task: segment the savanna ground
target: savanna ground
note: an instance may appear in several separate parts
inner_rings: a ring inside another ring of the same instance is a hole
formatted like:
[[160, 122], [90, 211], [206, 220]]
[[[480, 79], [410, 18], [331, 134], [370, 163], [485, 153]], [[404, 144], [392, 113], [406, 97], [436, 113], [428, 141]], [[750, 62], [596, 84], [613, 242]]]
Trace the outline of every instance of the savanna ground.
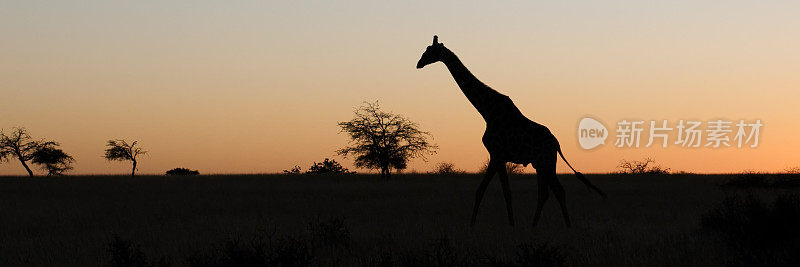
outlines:
[[731, 195], [745, 196], [752, 194], [768, 202], [776, 196], [800, 190], [768, 187], [724, 188], [717, 186], [734, 175], [587, 175], [610, 196], [605, 201], [581, 184], [571, 175], [558, 175], [565, 187], [573, 226], [566, 228], [555, 200], [552, 196], [545, 207], [542, 220], [536, 228], [531, 227], [536, 200], [537, 186], [534, 175], [514, 175], [511, 180], [517, 226], [509, 227], [499, 181], [493, 181], [486, 193], [476, 226], [471, 228], [469, 223], [475, 191], [482, 175], [397, 175], [386, 181], [373, 175], [255, 175], [176, 177], [154, 176], [74, 176], [58, 178], [0, 177], [0, 265], [96, 266], [101, 265], [231, 265], [235, 264], [294, 265], [525, 265], [620, 266], [728, 265], [739, 263], [741, 251], [724, 240], [725, 236], [701, 227], [701, 217]]

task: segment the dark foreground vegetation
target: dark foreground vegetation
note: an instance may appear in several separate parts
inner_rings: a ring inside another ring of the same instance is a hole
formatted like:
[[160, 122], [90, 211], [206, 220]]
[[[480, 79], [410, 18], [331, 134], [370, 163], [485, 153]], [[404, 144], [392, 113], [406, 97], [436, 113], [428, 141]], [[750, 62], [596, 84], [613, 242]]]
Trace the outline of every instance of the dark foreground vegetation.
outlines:
[[569, 175], [559, 176], [567, 191], [568, 206], [573, 218], [573, 228], [565, 227], [552, 197], [537, 228], [530, 228], [536, 197], [536, 182], [532, 175], [512, 175], [515, 211], [520, 215], [515, 228], [507, 226], [503, 198], [496, 180], [487, 192], [476, 227], [468, 227], [473, 196], [481, 175], [457, 174], [452, 175], [398, 175], [388, 180], [371, 175], [155, 176], [151, 177], [99, 176], [56, 178], [0, 178], [0, 265], [141, 266], [359, 266], [576, 266], [773, 265], [797, 266], [800, 236], [800, 190], [792, 186], [721, 186], [736, 176], [724, 175], [593, 175], [587, 176], [610, 195], [604, 202]]

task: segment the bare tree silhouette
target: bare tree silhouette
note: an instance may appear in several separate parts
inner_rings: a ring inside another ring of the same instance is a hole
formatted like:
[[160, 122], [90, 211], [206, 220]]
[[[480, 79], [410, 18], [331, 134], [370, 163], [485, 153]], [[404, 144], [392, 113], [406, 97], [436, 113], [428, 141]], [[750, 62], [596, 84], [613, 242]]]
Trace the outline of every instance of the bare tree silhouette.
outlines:
[[27, 162], [32, 160], [36, 151], [43, 147], [58, 145], [56, 142], [40, 140], [39, 141], [33, 140], [25, 128], [19, 127], [13, 129], [11, 133], [7, 134], [0, 130], [0, 160], [7, 161], [9, 157], [16, 157], [31, 177], [35, 176], [33, 172], [30, 168]]
[[390, 177], [392, 168], [399, 170], [406, 169], [408, 159], [419, 157], [425, 159], [425, 154], [433, 154], [438, 147], [427, 140], [431, 133], [420, 131], [417, 124], [400, 115], [382, 111], [377, 102], [371, 103], [365, 102], [354, 110], [355, 117], [350, 121], [338, 123], [342, 132], [346, 132], [351, 139], [351, 145], [347, 147], [337, 150], [337, 154], [344, 156], [355, 156], [355, 166], [361, 168], [377, 169], [381, 171], [381, 176], [385, 178]]
[[119, 140], [108, 140], [107, 145], [105, 146], [109, 147], [105, 150], [105, 158], [110, 161], [132, 161], [132, 167], [131, 176], [135, 176], [135, 172], [137, 168], [137, 157], [148, 152], [143, 150], [139, 147], [136, 147], [138, 141], [134, 141], [129, 144], [124, 140], [117, 139]]

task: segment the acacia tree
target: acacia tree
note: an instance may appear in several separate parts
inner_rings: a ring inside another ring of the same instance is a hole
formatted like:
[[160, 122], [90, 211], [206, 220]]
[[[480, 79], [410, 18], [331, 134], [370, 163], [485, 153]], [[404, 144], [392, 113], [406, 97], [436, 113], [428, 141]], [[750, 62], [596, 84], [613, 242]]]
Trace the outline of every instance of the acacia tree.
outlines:
[[346, 132], [351, 140], [349, 146], [337, 150], [337, 154], [347, 157], [355, 155], [355, 166], [359, 168], [377, 169], [381, 171], [381, 176], [386, 178], [390, 177], [392, 168], [399, 170], [405, 169], [409, 159], [418, 157], [425, 159], [425, 154], [434, 154], [438, 147], [428, 141], [430, 133], [419, 130], [417, 124], [400, 115], [381, 111], [377, 101], [373, 103], [365, 102], [354, 110], [354, 117], [351, 121], [337, 123], [341, 128], [341, 132]]
[[27, 162], [32, 160], [36, 151], [43, 147], [52, 146], [57, 146], [58, 144], [54, 142], [41, 140], [37, 141], [32, 139], [25, 128], [18, 127], [13, 129], [11, 133], [7, 134], [0, 130], [0, 160], [7, 161], [9, 157], [16, 157], [31, 177], [35, 176], [27, 163]]
[[74, 158], [67, 154], [62, 149], [58, 148], [59, 144], [54, 142], [50, 142], [40, 147], [33, 153], [32, 163], [39, 165], [45, 170], [48, 171], [48, 176], [61, 175], [66, 171], [73, 169], [71, 165], [74, 161]]
[[108, 140], [107, 145], [105, 146], [109, 147], [105, 150], [105, 158], [110, 161], [132, 161], [132, 169], [131, 176], [135, 176], [135, 172], [137, 168], [137, 157], [148, 152], [143, 150], [139, 147], [136, 147], [138, 141], [134, 141], [129, 144], [124, 140], [118, 140]]

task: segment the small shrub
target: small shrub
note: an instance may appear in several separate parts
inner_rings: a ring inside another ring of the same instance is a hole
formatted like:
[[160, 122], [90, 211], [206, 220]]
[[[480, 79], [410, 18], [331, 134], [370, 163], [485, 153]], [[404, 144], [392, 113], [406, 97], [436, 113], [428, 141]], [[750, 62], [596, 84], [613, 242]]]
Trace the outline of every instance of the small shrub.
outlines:
[[788, 174], [800, 174], [800, 167], [788, 167], [790, 168], [786, 168], [785, 171]]
[[325, 158], [323, 162], [318, 163], [314, 162], [307, 172], [307, 173], [312, 174], [324, 174], [328, 173], [339, 174], [345, 174], [352, 173], [348, 169], [341, 166], [341, 164], [331, 159]]
[[199, 171], [195, 170], [191, 170], [186, 168], [174, 168], [174, 169], [167, 171], [166, 170], [166, 175], [175, 176], [182, 176], [199, 175]]
[[659, 165], [655, 165], [655, 160], [651, 158], [646, 158], [641, 161], [633, 161], [621, 160], [617, 168], [620, 169], [619, 173], [624, 174], [670, 174], [670, 168], [665, 168]]
[[284, 174], [293, 174], [298, 175], [296, 174], [301, 174], [301, 167], [296, 165], [290, 170], [283, 170]]
[[434, 167], [433, 174], [444, 175], [454, 175], [463, 174], [466, 172], [465, 171], [455, 168], [454, 164], [450, 162], [440, 162]]

